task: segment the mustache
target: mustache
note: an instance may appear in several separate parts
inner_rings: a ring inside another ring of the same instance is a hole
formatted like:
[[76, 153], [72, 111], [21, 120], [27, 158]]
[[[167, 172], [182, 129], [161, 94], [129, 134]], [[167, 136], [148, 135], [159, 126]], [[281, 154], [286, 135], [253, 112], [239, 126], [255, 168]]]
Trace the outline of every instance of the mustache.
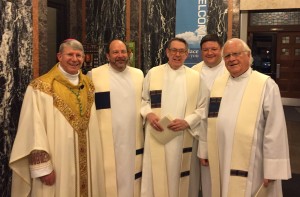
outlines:
[[127, 61], [128, 59], [129, 58], [125, 58], [119, 57], [120, 58], [116, 58], [115, 61]]

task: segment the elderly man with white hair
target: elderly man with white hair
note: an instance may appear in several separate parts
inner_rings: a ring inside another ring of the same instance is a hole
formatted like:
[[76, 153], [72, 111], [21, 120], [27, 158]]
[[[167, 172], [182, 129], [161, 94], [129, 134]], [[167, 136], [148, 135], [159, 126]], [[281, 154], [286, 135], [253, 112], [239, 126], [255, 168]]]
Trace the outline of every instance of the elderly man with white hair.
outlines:
[[253, 60], [250, 49], [245, 42], [237, 38], [233, 38], [226, 42], [223, 49], [223, 56], [228, 72], [216, 79], [211, 90], [208, 117], [208, 127], [206, 135], [200, 135], [200, 143], [199, 154], [202, 165], [210, 164], [212, 183], [212, 197], [241, 196], [249, 197], [252, 196], [282, 196], [281, 181], [291, 178], [290, 162], [288, 144], [286, 125], [280, 93], [278, 86], [270, 77], [260, 73], [251, 69], [251, 65]]

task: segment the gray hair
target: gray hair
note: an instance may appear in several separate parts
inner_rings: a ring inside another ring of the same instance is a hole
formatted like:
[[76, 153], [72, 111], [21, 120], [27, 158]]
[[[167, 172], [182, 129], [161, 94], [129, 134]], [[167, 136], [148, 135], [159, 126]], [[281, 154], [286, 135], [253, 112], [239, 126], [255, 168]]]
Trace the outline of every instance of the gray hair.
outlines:
[[178, 37], [177, 37], [170, 39], [167, 43], [167, 48], [170, 49], [171, 43], [174, 41], [176, 41], [184, 43], [185, 45], [186, 50], [190, 49], [189, 48], [187, 41], [185, 39]]
[[72, 38], [68, 39], [67, 39], [62, 42], [59, 48], [59, 52], [62, 53], [65, 47], [68, 46], [75, 50], [79, 50], [83, 52], [84, 55], [84, 49], [82, 43], [75, 39], [70, 39]]

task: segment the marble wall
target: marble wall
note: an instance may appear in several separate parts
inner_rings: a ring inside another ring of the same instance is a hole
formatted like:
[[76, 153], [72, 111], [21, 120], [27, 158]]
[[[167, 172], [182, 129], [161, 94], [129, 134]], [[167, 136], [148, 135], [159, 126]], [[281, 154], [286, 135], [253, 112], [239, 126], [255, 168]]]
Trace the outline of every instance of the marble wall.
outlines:
[[118, 38], [125, 41], [125, 0], [120, 1], [118, 0], [104, 0], [100, 1], [94, 0], [86, 0], [86, 8], [87, 12], [86, 15], [86, 43], [97, 44], [99, 45], [100, 65], [107, 63], [107, 60], [105, 56], [105, 52], [107, 43], [114, 38]]
[[207, 28], [207, 32], [210, 34], [216, 34], [221, 37], [222, 37], [224, 42], [227, 40], [227, 32], [228, 26], [227, 22], [228, 18], [228, 2], [223, 0], [215, 0], [213, 1], [208, 1], [208, 11]]
[[[219, 35], [219, 36], [223, 38], [224, 43], [227, 39], [240, 36], [240, 10], [239, 8], [240, 4], [240, 0], [210, 0], [212, 1], [208, 1], [208, 13], [207, 32], [210, 33], [215, 33]], [[232, 21], [228, 21], [228, 17], [229, 13], [232, 17]], [[228, 32], [230, 31], [231, 33], [230, 37], [228, 37]], [[229, 4], [233, 4], [231, 5], [229, 7]], [[229, 23], [230, 25], [232, 27], [229, 27]], [[231, 9], [228, 8], [230, 7]]]
[[163, 0], [153, 1], [143, 0], [142, 7], [142, 19], [141, 54], [142, 69], [146, 72], [152, 67], [167, 62], [167, 59], [165, 53], [165, 48], [167, 41], [175, 36], [175, 18], [176, 0]]
[[1, 162], [0, 167], [0, 190], [2, 196], [10, 196], [11, 171], [9, 169], [8, 164], [10, 153], [15, 135], [19, 114], [24, 93], [27, 85], [31, 79], [32, 73], [32, 31], [31, 0], [0, 0], [0, 33], [1, 37], [0, 42], [0, 92], [0, 143], [1, 147], [0, 152], [0, 158]]
[[[138, 67], [142, 69], [146, 74], [151, 67], [168, 62], [165, 53], [165, 46], [168, 40], [175, 36], [175, 24], [176, 0], [159, 0], [155, 1], [143, 0], [130, 0], [131, 5], [130, 10], [130, 41], [134, 41], [136, 44]], [[116, 3], [116, 0], [111, 1], [109, 0], [98, 1], [94, 0], [87, 0], [87, 15], [86, 24], [87, 34], [86, 41], [99, 44], [100, 64], [106, 63], [104, 47], [111, 38], [119, 38], [124, 39], [126, 36], [126, 10], [125, 8], [126, 0], [124, 0], [120, 3]], [[227, 38], [227, 34], [228, 26], [227, 21], [228, 12], [233, 12], [233, 21], [232, 37], [239, 37], [239, 12], [234, 12], [239, 9], [239, 0], [233, 0], [233, 10], [228, 10], [228, 0], [217, 0], [215, 1], [208, 1], [208, 33], [216, 33], [223, 38], [224, 42]], [[138, 19], [140, 14], [141, 20]]]

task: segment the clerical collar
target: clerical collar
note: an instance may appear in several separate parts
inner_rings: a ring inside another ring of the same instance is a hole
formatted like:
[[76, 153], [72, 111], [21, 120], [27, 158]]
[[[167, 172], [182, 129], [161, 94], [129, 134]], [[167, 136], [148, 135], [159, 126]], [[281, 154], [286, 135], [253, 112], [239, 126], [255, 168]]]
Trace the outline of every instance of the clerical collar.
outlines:
[[185, 69], [185, 68], [184, 64], [177, 68], [178, 69], [173, 69], [169, 63], [166, 63], [167, 66], [171, 69], [175, 71], [179, 71]]
[[74, 85], [78, 85], [79, 81], [79, 72], [80, 74], [79, 70], [78, 73], [73, 75], [68, 73], [62, 68], [60, 64], [58, 66], [63, 75], [67, 78], [70, 82], [71, 83]]
[[242, 74], [236, 77], [233, 77], [231, 76], [232, 79], [238, 80], [244, 78], [246, 78], [250, 76], [252, 72], [252, 68], [250, 66], [247, 71], [246, 71]]
[[221, 67], [224, 66], [224, 62], [222, 59], [216, 66], [210, 67], [204, 62], [204, 65], [208, 68], [212, 70], [216, 70]]

